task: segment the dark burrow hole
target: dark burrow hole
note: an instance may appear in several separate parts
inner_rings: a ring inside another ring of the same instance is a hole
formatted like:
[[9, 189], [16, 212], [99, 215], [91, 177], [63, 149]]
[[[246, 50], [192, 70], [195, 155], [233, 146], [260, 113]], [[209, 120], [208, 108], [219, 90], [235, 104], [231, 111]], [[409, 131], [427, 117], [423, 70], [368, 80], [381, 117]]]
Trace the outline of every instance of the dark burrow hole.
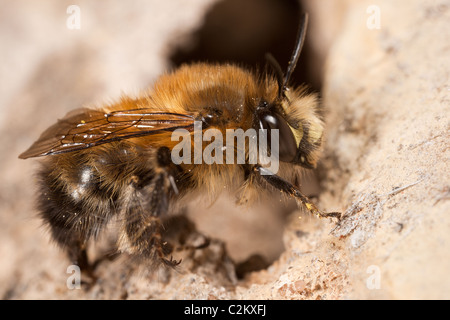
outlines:
[[[223, 0], [214, 4], [205, 14], [202, 25], [191, 33], [182, 35], [183, 40], [178, 43], [171, 43], [172, 49], [168, 56], [170, 62], [174, 69], [182, 65], [197, 62], [222, 63], [234, 63], [247, 69], [257, 71], [264, 71], [267, 63], [264, 55], [270, 52], [279, 63], [282, 69], [286, 69], [294, 47], [299, 25], [300, 14], [304, 11], [299, 0]], [[296, 69], [291, 78], [291, 85], [307, 84], [312, 92], [320, 93], [321, 85], [317, 76], [311, 73], [311, 66], [316, 56], [313, 52], [308, 32], [305, 44]], [[267, 268], [275, 260], [269, 261], [260, 254], [256, 253], [247, 258], [236, 262], [236, 273], [239, 278], [243, 278], [247, 273]], [[279, 212], [286, 217], [296, 208], [293, 203]], [[319, 193], [318, 187], [314, 187], [310, 190], [302, 190], [308, 195], [312, 196], [313, 200]], [[312, 181], [313, 185], [318, 186], [317, 181]], [[282, 239], [282, 232], [278, 237]]]
[[[173, 47], [168, 57], [174, 68], [193, 62], [228, 63], [235, 63], [251, 70], [263, 70], [266, 64], [265, 53], [271, 53], [279, 63], [281, 67], [285, 70], [293, 50], [298, 30], [300, 15], [304, 11], [299, 0], [223, 0], [214, 4], [206, 13], [201, 26], [189, 34], [182, 36], [183, 40], [190, 39], [182, 44], [172, 43]], [[292, 77], [292, 84], [308, 84], [313, 91], [319, 92], [321, 85], [311, 73], [308, 67], [314, 57], [308, 35], [297, 67]]]

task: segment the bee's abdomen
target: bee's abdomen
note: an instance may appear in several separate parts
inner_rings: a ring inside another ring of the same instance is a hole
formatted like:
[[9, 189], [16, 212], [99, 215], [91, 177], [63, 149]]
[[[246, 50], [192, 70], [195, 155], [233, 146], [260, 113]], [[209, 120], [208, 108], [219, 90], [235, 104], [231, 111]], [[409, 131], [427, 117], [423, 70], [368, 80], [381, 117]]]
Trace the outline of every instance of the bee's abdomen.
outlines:
[[[41, 216], [45, 223], [49, 225], [54, 240], [63, 247], [69, 247], [83, 245], [89, 238], [97, 236], [102, 227], [106, 224], [115, 213], [115, 203], [117, 198], [110, 188], [105, 187], [101, 182], [101, 178], [95, 168], [91, 166], [81, 164], [78, 166], [66, 165], [60, 174], [56, 175], [55, 165], [65, 165], [64, 162], [53, 161], [45, 164], [39, 173], [40, 181], [40, 195], [38, 199], [38, 206]], [[61, 172], [60, 168], [57, 169]]]

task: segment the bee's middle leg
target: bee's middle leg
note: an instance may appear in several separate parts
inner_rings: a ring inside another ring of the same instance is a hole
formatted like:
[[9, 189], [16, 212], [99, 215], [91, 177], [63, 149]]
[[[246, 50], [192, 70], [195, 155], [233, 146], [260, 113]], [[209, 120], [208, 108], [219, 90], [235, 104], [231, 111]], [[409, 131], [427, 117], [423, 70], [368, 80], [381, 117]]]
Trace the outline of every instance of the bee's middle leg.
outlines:
[[136, 257], [144, 259], [147, 261], [158, 263], [173, 267], [179, 264], [180, 262], [168, 257], [173, 248], [163, 240], [162, 235], [163, 228], [161, 218], [167, 214], [169, 203], [169, 194], [173, 189], [171, 182], [171, 175], [165, 166], [160, 166], [153, 171], [146, 177], [137, 177], [130, 185], [127, 193], [124, 208], [125, 219], [123, 226], [123, 232], [120, 240], [120, 247], [124, 249]]

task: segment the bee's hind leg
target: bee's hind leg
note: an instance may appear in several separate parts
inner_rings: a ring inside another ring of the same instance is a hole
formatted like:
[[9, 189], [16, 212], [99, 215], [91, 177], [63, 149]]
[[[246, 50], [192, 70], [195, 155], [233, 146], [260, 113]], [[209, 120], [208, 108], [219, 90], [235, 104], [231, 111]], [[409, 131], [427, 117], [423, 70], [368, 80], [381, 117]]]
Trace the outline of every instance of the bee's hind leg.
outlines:
[[300, 201], [305, 208], [311, 213], [321, 218], [337, 218], [339, 221], [341, 217], [341, 213], [337, 212], [332, 212], [326, 213], [321, 211], [304, 195], [302, 193], [299, 188], [295, 186], [289, 182], [278, 176], [274, 174], [267, 169], [260, 166], [255, 166], [253, 170], [263, 178], [264, 180], [277, 189], [295, 198], [297, 202]]

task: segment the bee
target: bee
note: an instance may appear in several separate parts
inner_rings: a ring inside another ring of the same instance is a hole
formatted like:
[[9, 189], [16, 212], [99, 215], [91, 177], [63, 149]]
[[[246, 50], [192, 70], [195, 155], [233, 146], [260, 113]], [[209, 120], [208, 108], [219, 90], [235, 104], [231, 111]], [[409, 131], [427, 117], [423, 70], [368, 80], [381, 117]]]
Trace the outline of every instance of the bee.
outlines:
[[[171, 256], [171, 245], [164, 240], [163, 226], [167, 218], [177, 207], [186, 205], [192, 197], [205, 192], [213, 196], [225, 189], [235, 193], [240, 205], [253, 200], [264, 190], [277, 189], [318, 217], [340, 217], [338, 212], [325, 213], [319, 210], [293, 182], [303, 168], [310, 169], [315, 168], [321, 149], [324, 125], [318, 110], [318, 101], [315, 95], [307, 93], [304, 87], [292, 88], [290, 80], [302, 50], [306, 32], [308, 17], [305, 13], [301, 17], [297, 41], [285, 73], [270, 54], [267, 59], [274, 71], [257, 74], [231, 64], [222, 65], [199, 63], [182, 66], [173, 72], [162, 75], [150, 90], [137, 97], [123, 96], [116, 102], [97, 109], [83, 108], [72, 111], [42, 133], [38, 140], [18, 157], [22, 159], [46, 156], [38, 173], [39, 181], [38, 210], [54, 241], [66, 251], [71, 262], [85, 269], [91, 268], [86, 251], [88, 243], [97, 238], [113, 218], [119, 218], [120, 228], [117, 243], [118, 250], [155, 263], [174, 267], [180, 263]], [[191, 135], [195, 135], [195, 123], [200, 123], [202, 132], [213, 129], [224, 134], [229, 129], [278, 131], [280, 169], [276, 174], [260, 163], [249, 163], [249, 147], [245, 147], [245, 161], [241, 163], [174, 163], [172, 153], [178, 142], [172, 138], [174, 132], [181, 129]]]

